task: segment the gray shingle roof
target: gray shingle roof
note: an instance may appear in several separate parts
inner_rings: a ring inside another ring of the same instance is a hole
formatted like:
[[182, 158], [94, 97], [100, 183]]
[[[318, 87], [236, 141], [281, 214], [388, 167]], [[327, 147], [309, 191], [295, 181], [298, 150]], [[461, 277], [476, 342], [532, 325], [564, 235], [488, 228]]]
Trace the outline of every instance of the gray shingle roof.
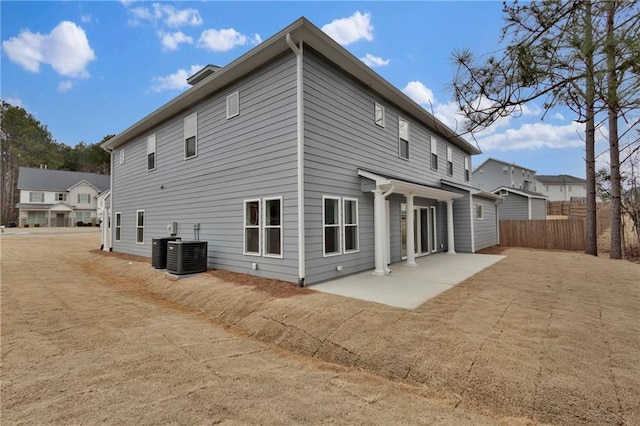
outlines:
[[109, 189], [110, 185], [110, 175], [104, 175], [100, 174], [46, 169], [20, 167], [18, 179], [18, 189], [30, 189], [54, 191], [66, 191], [67, 189], [84, 180], [88, 181], [102, 192]]
[[586, 180], [581, 178], [576, 177], [569, 175], [562, 174], [560, 175], [537, 175], [537, 179], [540, 183], [547, 184], [586, 184]]

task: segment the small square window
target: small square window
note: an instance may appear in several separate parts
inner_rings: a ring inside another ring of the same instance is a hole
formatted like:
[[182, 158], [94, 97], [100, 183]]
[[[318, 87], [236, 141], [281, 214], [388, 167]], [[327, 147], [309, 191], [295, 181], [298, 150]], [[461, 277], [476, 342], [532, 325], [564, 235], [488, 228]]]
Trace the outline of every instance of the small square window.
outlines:
[[379, 126], [384, 128], [385, 126], [385, 108], [381, 105], [377, 103], [375, 103], [375, 111], [374, 116], [375, 124]]
[[227, 105], [227, 119], [229, 119], [239, 115], [239, 92], [235, 92], [227, 97], [226, 101]]

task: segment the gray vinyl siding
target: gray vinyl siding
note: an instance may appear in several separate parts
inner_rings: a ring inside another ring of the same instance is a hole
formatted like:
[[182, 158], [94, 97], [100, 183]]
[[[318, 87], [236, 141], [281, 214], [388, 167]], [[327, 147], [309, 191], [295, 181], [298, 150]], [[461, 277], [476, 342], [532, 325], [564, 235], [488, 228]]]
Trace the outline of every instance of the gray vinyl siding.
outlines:
[[[473, 172], [472, 176], [473, 185], [486, 191], [490, 192], [501, 186], [519, 189], [525, 189], [531, 191], [536, 191], [536, 187], [535, 172], [530, 169], [508, 163], [504, 163], [493, 159], [488, 159], [483, 165]], [[508, 167], [508, 173], [504, 175], [503, 170], [504, 166]], [[529, 182], [530, 188], [525, 187], [525, 181]]]
[[[332, 65], [309, 49], [304, 52], [304, 112], [305, 162], [304, 166], [305, 196], [306, 282], [313, 283], [374, 267], [373, 194], [362, 190], [360, 178], [357, 173], [358, 168], [438, 187], [442, 178], [464, 184], [464, 152], [453, 144], [454, 176], [448, 176], [446, 170], [446, 142], [432, 134], [427, 128]], [[359, 198], [359, 253], [323, 257], [322, 195]], [[390, 196], [390, 226], [391, 262], [399, 260], [400, 246], [400, 203], [405, 201], [403, 196]], [[399, 158], [398, 125], [399, 116], [409, 122], [409, 159]], [[438, 140], [439, 171], [431, 169], [430, 134]], [[376, 101], [385, 107], [385, 128], [377, 126], [374, 121], [374, 105]], [[336, 266], [342, 266], [342, 272], [336, 271]]]
[[474, 213], [474, 241], [475, 251], [488, 247], [494, 246], [498, 244], [497, 226], [496, 217], [496, 206], [492, 200], [490, 200], [475, 196], [477, 197], [473, 197], [474, 209], [476, 205], [481, 204], [483, 207], [483, 220], [478, 220], [475, 216], [475, 210]]
[[[170, 222], [178, 222], [178, 236], [186, 240], [194, 239], [193, 223], [200, 223], [200, 240], [208, 241], [208, 266], [296, 282], [298, 277], [297, 248], [296, 91], [296, 77], [295, 58], [292, 53], [276, 59], [240, 81], [223, 89], [145, 134], [115, 150], [113, 170], [113, 212], [122, 212], [122, 241], [112, 243], [115, 251], [145, 256], [151, 256], [152, 238], [167, 236], [166, 226]], [[243, 255], [243, 200], [267, 197], [283, 197], [283, 259]], [[183, 119], [197, 111], [197, 157], [184, 160]], [[156, 132], [156, 170], [146, 170], [146, 137]], [[239, 116], [226, 120], [226, 96], [239, 90], [240, 106]], [[136, 210], [145, 210], [145, 240], [143, 245], [135, 243]], [[119, 148], [126, 149], [125, 164], [119, 164]], [[250, 269], [253, 262], [259, 264], [256, 271]]]
[[[449, 191], [458, 193], [464, 196], [461, 198], [454, 199], [453, 206], [454, 232], [454, 237], [455, 245], [454, 250], [457, 252], [473, 252], [471, 238], [472, 233], [471, 226], [471, 213], [470, 208], [471, 196], [469, 192], [464, 190], [446, 185], [443, 188]], [[445, 205], [445, 219], [446, 217], [446, 202]]]
[[508, 196], [504, 196], [504, 200], [499, 206], [499, 213], [500, 219], [529, 219], [528, 214], [528, 198], [514, 193], [509, 192]]
[[532, 215], [531, 219], [546, 219], [546, 214], [547, 210], [546, 205], [546, 200], [542, 199], [538, 199], [532, 198], [531, 201], [531, 215]]

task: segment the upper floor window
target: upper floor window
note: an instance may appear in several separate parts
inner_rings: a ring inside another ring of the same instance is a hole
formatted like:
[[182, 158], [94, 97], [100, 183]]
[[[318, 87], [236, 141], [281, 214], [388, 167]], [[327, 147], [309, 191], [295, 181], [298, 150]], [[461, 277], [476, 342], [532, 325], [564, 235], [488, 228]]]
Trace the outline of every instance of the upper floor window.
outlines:
[[405, 120], [399, 117], [398, 121], [399, 135], [399, 156], [402, 158], [409, 159], [409, 123]]
[[503, 174], [508, 174], [509, 168], [508, 166], [503, 166], [502, 170]]
[[235, 92], [227, 97], [226, 101], [227, 105], [227, 119], [229, 119], [239, 115], [239, 92]]
[[282, 197], [276, 198], [264, 198], [264, 230], [265, 256], [274, 257], [282, 257], [282, 245], [283, 241], [282, 236]]
[[197, 112], [184, 119], [184, 143], [185, 159], [188, 159], [197, 156]]
[[545, 185], [545, 191], [548, 192], [549, 192], [549, 186], [547, 185]]
[[156, 133], [147, 137], [147, 169], [148, 171], [156, 169]]
[[119, 155], [119, 162], [120, 164], [124, 164], [125, 160], [125, 152], [124, 148], [120, 150]]
[[375, 109], [374, 116], [375, 124], [381, 127], [385, 127], [385, 107], [377, 103], [375, 103]]
[[464, 174], [465, 181], [469, 181], [470, 179], [470, 160], [468, 156], [465, 156], [464, 159], [464, 170], [465, 176]]
[[56, 193], [56, 201], [67, 201], [67, 193], [61, 192], [63, 193]]
[[572, 186], [570, 185], [568, 185], [568, 192], [572, 192]]
[[90, 194], [81, 194], [79, 193], [77, 197], [77, 200], [78, 204], [86, 204], [90, 203]]
[[448, 146], [447, 146], [446, 150], [447, 156], [447, 174], [451, 176], [453, 175], [453, 157], [452, 148]]
[[481, 204], [476, 204], [475, 212], [476, 220], [483, 220], [483, 205]]
[[44, 192], [30, 192], [29, 195], [29, 202], [37, 203], [44, 202]]
[[430, 137], [431, 153], [431, 168], [435, 170], [438, 170], [438, 160], [437, 145], [437, 141], [434, 137]]

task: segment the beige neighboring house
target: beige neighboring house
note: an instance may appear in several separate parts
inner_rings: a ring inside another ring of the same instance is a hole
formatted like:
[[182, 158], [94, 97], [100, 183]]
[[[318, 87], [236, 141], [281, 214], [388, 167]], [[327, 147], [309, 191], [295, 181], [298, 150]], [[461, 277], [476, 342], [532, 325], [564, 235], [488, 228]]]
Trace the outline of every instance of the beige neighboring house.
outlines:
[[548, 197], [549, 201], [571, 201], [573, 200], [585, 202], [587, 197], [586, 184], [586, 180], [584, 179], [564, 174], [559, 175], [538, 175], [537, 177], [539, 193], [540, 192]]
[[20, 201], [16, 206], [19, 210], [19, 227], [67, 227], [76, 226], [81, 223], [95, 225], [100, 224], [100, 217], [98, 213], [98, 197], [109, 190], [110, 182], [110, 176], [100, 174], [46, 169], [46, 167], [36, 168], [20, 167], [18, 181], [18, 189], [20, 193]]

